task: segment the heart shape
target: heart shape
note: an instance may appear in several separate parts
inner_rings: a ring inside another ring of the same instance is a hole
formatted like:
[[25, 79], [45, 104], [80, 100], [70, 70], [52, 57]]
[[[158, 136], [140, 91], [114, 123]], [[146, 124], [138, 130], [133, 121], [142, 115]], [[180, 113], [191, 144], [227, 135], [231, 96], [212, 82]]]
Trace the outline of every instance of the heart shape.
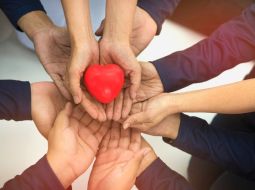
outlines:
[[95, 64], [88, 67], [84, 75], [84, 83], [89, 93], [99, 101], [103, 103], [109, 103], [115, 99], [119, 94], [124, 84], [124, 71], [118, 65], [114, 64], [110, 64], [104, 65]]

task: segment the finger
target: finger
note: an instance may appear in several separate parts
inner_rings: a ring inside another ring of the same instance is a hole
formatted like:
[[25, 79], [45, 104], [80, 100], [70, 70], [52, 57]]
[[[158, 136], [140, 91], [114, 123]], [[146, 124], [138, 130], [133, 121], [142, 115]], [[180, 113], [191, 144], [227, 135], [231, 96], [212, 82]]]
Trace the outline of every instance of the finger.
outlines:
[[104, 27], [105, 19], [103, 19], [99, 27], [96, 31], [96, 33], [95, 31], [96, 36], [102, 36], [103, 35], [103, 31]]
[[73, 97], [75, 103], [77, 104], [81, 103], [82, 99], [82, 91], [80, 85], [80, 81], [81, 75], [79, 71], [76, 67], [70, 67], [68, 71], [68, 75], [69, 87], [71, 93]]
[[130, 135], [131, 137], [130, 133], [131, 131], [130, 129], [126, 129], [126, 130], [122, 128], [120, 129], [121, 131], [121, 135], [120, 133], [121, 137], [119, 143], [119, 147], [124, 149], [128, 149], [128, 148], [130, 144]]
[[139, 112], [141, 113], [134, 114], [130, 116], [125, 120], [123, 124], [123, 128], [126, 129], [132, 126], [145, 123], [147, 120], [148, 122], [148, 119], [145, 113], [143, 112]]
[[111, 125], [111, 121], [105, 121], [107, 122], [103, 122], [100, 127], [98, 131], [97, 131], [95, 135], [99, 142], [101, 142], [103, 138], [109, 130]]
[[108, 145], [110, 141], [111, 136], [111, 132], [110, 129], [104, 137], [100, 145], [100, 148], [99, 153], [103, 153], [104, 152], [108, 149]]
[[99, 130], [101, 123], [96, 120], [93, 120], [87, 127], [93, 134], [97, 132]]
[[100, 122], [103, 122], [107, 120], [107, 118], [103, 105], [99, 103], [97, 103], [98, 109], [99, 110], [98, 119]]
[[98, 119], [98, 114], [99, 116], [98, 111], [99, 113], [97, 106], [92, 103], [84, 94], [82, 100], [81, 104], [90, 116], [94, 119]]
[[136, 130], [138, 129], [133, 129], [131, 130], [131, 134], [130, 141], [129, 150], [132, 150], [134, 152], [138, 151], [140, 149], [141, 145], [141, 135], [140, 131]]
[[141, 69], [139, 64], [139, 67], [135, 68], [138, 70], [136, 71], [134, 71], [130, 73], [130, 80], [131, 84], [130, 89], [130, 95], [133, 101], [134, 99], [135, 101], [136, 95], [136, 94], [140, 86], [141, 78]]
[[113, 120], [115, 121], [119, 121], [121, 117], [122, 113], [123, 103], [124, 98], [123, 95], [123, 90], [116, 99], [115, 98], [113, 113]]
[[70, 101], [72, 98], [71, 94], [70, 94], [65, 85], [64, 82], [59, 75], [54, 74], [52, 75], [51, 76], [52, 80], [53, 80], [61, 94], [68, 100]]
[[151, 151], [149, 148], [145, 148], [141, 150], [134, 154], [133, 158], [131, 159], [125, 167], [127, 170], [126, 172], [130, 174], [130, 176], [134, 176], [134, 178], [136, 178], [138, 173], [138, 171], [142, 162], [142, 161], [147, 154]]
[[129, 114], [130, 110], [131, 110], [133, 101], [130, 96], [129, 90], [127, 89], [125, 89], [124, 96], [123, 104], [122, 117], [124, 119], [126, 119]]
[[76, 105], [73, 109], [72, 113], [72, 117], [73, 117], [79, 121], [80, 121], [83, 116], [85, 113], [85, 111], [81, 105]]
[[120, 136], [120, 127], [118, 123], [117, 122], [113, 122], [112, 125], [111, 132], [110, 141], [108, 145], [108, 148], [117, 148], [119, 144]]
[[106, 105], [106, 112], [107, 118], [108, 120], [112, 120], [113, 116], [113, 112], [115, 101], [114, 101], [110, 102], [110, 103]]
[[57, 128], [62, 128], [60, 127], [64, 128], [69, 127], [69, 122], [70, 124], [69, 119], [70, 118], [72, 111], [72, 104], [69, 102], [67, 102], [64, 109], [59, 113], [55, 121], [54, 126], [59, 127]]

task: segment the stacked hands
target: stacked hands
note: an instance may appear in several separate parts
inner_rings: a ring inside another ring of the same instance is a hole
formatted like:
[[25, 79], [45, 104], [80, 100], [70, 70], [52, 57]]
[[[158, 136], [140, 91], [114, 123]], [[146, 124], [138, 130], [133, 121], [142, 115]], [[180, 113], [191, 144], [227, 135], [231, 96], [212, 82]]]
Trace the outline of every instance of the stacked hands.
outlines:
[[[153, 150], [141, 136], [141, 132], [153, 135], [158, 135], [174, 139], [177, 135], [180, 119], [178, 114], [174, 114], [176, 110], [169, 110], [171, 94], [163, 94], [163, 86], [155, 67], [149, 62], [138, 62], [135, 57], [149, 44], [156, 32], [156, 24], [146, 12], [137, 7], [135, 11], [130, 38], [114, 35], [109, 31], [114, 30], [108, 22], [107, 17], [95, 34], [102, 36], [98, 43], [90, 29], [87, 37], [73, 37], [71, 27], [67, 33], [66, 29], [54, 26], [50, 21], [44, 22], [41, 27], [37, 27], [37, 31], [26, 32], [35, 44], [35, 50], [44, 67], [55, 83], [36, 83], [32, 85], [32, 117], [41, 134], [48, 139], [48, 148], [47, 159], [54, 172], [64, 187], [69, 187], [76, 178], [86, 171], [96, 157], [88, 185], [89, 189], [131, 189], [137, 176], [145, 170], [157, 157]], [[86, 88], [81, 82], [85, 71], [89, 65], [97, 64], [104, 65], [110, 63], [119, 65], [123, 69], [126, 78], [124, 87], [116, 98], [108, 104], [102, 104], [89, 94]], [[27, 20], [20, 19], [19, 24], [24, 30], [28, 29]], [[67, 14], [67, 22], [71, 23], [72, 21]], [[45, 15], [41, 15], [42, 20], [47, 19]], [[116, 180], [119, 183], [111, 183]], [[74, 104], [70, 103], [73, 99]]]

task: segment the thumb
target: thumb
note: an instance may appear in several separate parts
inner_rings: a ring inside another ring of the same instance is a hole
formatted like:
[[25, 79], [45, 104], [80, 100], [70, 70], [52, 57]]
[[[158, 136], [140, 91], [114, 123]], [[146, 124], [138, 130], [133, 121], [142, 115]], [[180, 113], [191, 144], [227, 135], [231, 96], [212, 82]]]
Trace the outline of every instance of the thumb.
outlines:
[[70, 69], [68, 72], [69, 88], [74, 100], [75, 104], [79, 104], [82, 100], [82, 91], [80, 85], [80, 74], [78, 70], [71, 68]]
[[69, 102], [67, 102], [63, 110], [58, 113], [60, 114], [58, 114], [56, 119], [54, 123], [54, 127], [60, 128], [61, 127], [63, 128], [68, 126], [69, 124], [69, 119], [72, 113], [72, 104]]
[[130, 116], [125, 120], [123, 124], [123, 128], [126, 129], [132, 126], [135, 126], [139, 124], [144, 123], [146, 120], [146, 114], [143, 112], [139, 112], [141, 113], [134, 114]]
[[150, 148], [145, 148], [135, 153], [134, 157], [130, 160], [126, 166], [128, 174], [131, 175], [135, 175], [135, 178], [137, 174], [141, 164], [144, 158], [151, 150]]
[[96, 33], [95, 31], [96, 36], [102, 36], [103, 34], [104, 26], [105, 22], [105, 18], [104, 21], [103, 19], [99, 27], [96, 31]]
[[136, 97], [136, 94], [140, 86], [141, 80], [141, 71], [139, 68], [138, 71], [134, 71], [130, 74], [130, 78], [131, 86], [129, 87], [131, 99], [132, 98], [134, 101]]

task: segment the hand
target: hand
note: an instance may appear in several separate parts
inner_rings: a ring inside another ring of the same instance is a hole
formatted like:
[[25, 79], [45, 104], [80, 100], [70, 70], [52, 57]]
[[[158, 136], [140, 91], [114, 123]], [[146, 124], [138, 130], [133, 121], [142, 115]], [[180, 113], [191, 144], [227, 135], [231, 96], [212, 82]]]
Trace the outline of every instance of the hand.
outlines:
[[[140, 63], [142, 69], [142, 73], [141, 84], [137, 92], [136, 98], [135, 98], [134, 102], [139, 102], [144, 101], [163, 92], [163, 85], [161, 81], [157, 71], [153, 64], [149, 62], [140, 62]], [[111, 103], [107, 105], [106, 113], [109, 120], [114, 119], [112, 120], [119, 121], [122, 117], [122, 119], [126, 119], [131, 110], [131, 109], [133, 102], [130, 97], [128, 92], [125, 88], [123, 90], [119, 96]]]
[[[130, 40], [131, 48], [134, 53], [136, 56], [140, 54], [148, 45], [151, 41], [155, 35], [157, 30], [157, 26], [155, 22], [148, 13], [139, 7], [137, 7], [135, 13], [131, 36], [130, 35]], [[96, 35], [101, 36], [103, 36], [103, 33], [105, 21], [104, 19], [101, 23], [100, 27], [96, 30]]]
[[141, 68], [138, 62], [137, 61], [135, 56], [130, 46], [130, 44], [116, 41], [110, 39], [110, 40], [103, 38], [100, 42], [100, 64], [107, 64], [111, 63], [119, 65], [124, 71], [130, 83], [128, 88], [129, 88], [130, 97], [135, 100], [137, 90], [138, 90], [140, 84], [141, 78]]
[[101, 121], [105, 121], [106, 117], [105, 112], [103, 108], [103, 105], [101, 104], [92, 97], [90, 95], [84, 88], [82, 89], [80, 82], [83, 77], [85, 71], [87, 66], [91, 64], [99, 64], [98, 45], [94, 38], [93, 39], [88, 40], [88, 42], [81, 47], [75, 47], [75, 45], [72, 49], [72, 52], [70, 64], [68, 64], [66, 75], [66, 82], [73, 97], [76, 104], [81, 103], [87, 112], [95, 119], [97, 119]]
[[66, 70], [67, 64], [70, 58], [70, 43], [68, 34], [66, 29], [54, 26], [44, 28], [44, 29], [36, 32], [33, 36], [33, 41], [36, 53], [46, 71], [55, 83], [64, 97], [70, 100], [71, 96], [64, 84]]
[[67, 103], [64, 110], [59, 113], [57, 117], [53, 127], [50, 131], [48, 139], [48, 147], [47, 158], [50, 165], [56, 175], [64, 187], [65, 189], [78, 177], [85, 172], [92, 162], [98, 149], [99, 144], [101, 140], [107, 131], [110, 126], [109, 122], [102, 124], [92, 119], [89, 115], [84, 112], [83, 113], [78, 105], [73, 109], [71, 104]]
[[152, 63], [148, 62], [140, 62], [141, 67], [142, 69], [142, 73], [141, 84], [138, 90], [135, 102], [139, 102], [144, 101], [159, 94], [164, 92], [163, 85], [161, 81], [160, 77], [156, 69]]
[[145, 131], [155, 126], [161, 121], [168, 115], [172, 113], [174, 113], [174, 108], [171, 108], [171, 106], [170, 101], [171, 103], [170, 95], [166, 93], [165, 93], [158, 95], [148, 100], [143, 102], [139, 102], [133, 105], [131, 112], [131, 114], [133, 113], [133, 115], [130, 115], [124, 122], [123, 124], [123, 128], [126, 129], [129, 127], [137, 128], [141, 130], [141, 131]]
[[144, 172], [157, 158], [157, 156], [155, 152], [148, 142], [142, 137], [142, 142], [141, 147], [144, 148], [148, 148], [146, 149], [150, 150], [145, 156], [142, 161], [142, 162], [138, 171], [138, 175], [136, 176], [138, 176]]
[[37, 83], [33, 83], [31, 86], [31, 99], [32, 115], [32, 119], [37, 127], [40, 133], [46, 138], [48, 137], [49, 130], [51, 129], [53, 125], [58, 113], [63, 109], [67, 101], [62, 95], [59, 90], [55, 85], [54, 83], [50, 82], [39, 82]]
[[141, 140], [140, 133], [134, 130], [125, 130], [121, 129], [118, 123], [114, 123], [111, 130], [104, 138], [102, 142], [91, 173], [88, 186], [88, 190], [130, 190], [132, 187], [135, 181], [139, 167], [143, 158], [150, 150], [141, 148]]

